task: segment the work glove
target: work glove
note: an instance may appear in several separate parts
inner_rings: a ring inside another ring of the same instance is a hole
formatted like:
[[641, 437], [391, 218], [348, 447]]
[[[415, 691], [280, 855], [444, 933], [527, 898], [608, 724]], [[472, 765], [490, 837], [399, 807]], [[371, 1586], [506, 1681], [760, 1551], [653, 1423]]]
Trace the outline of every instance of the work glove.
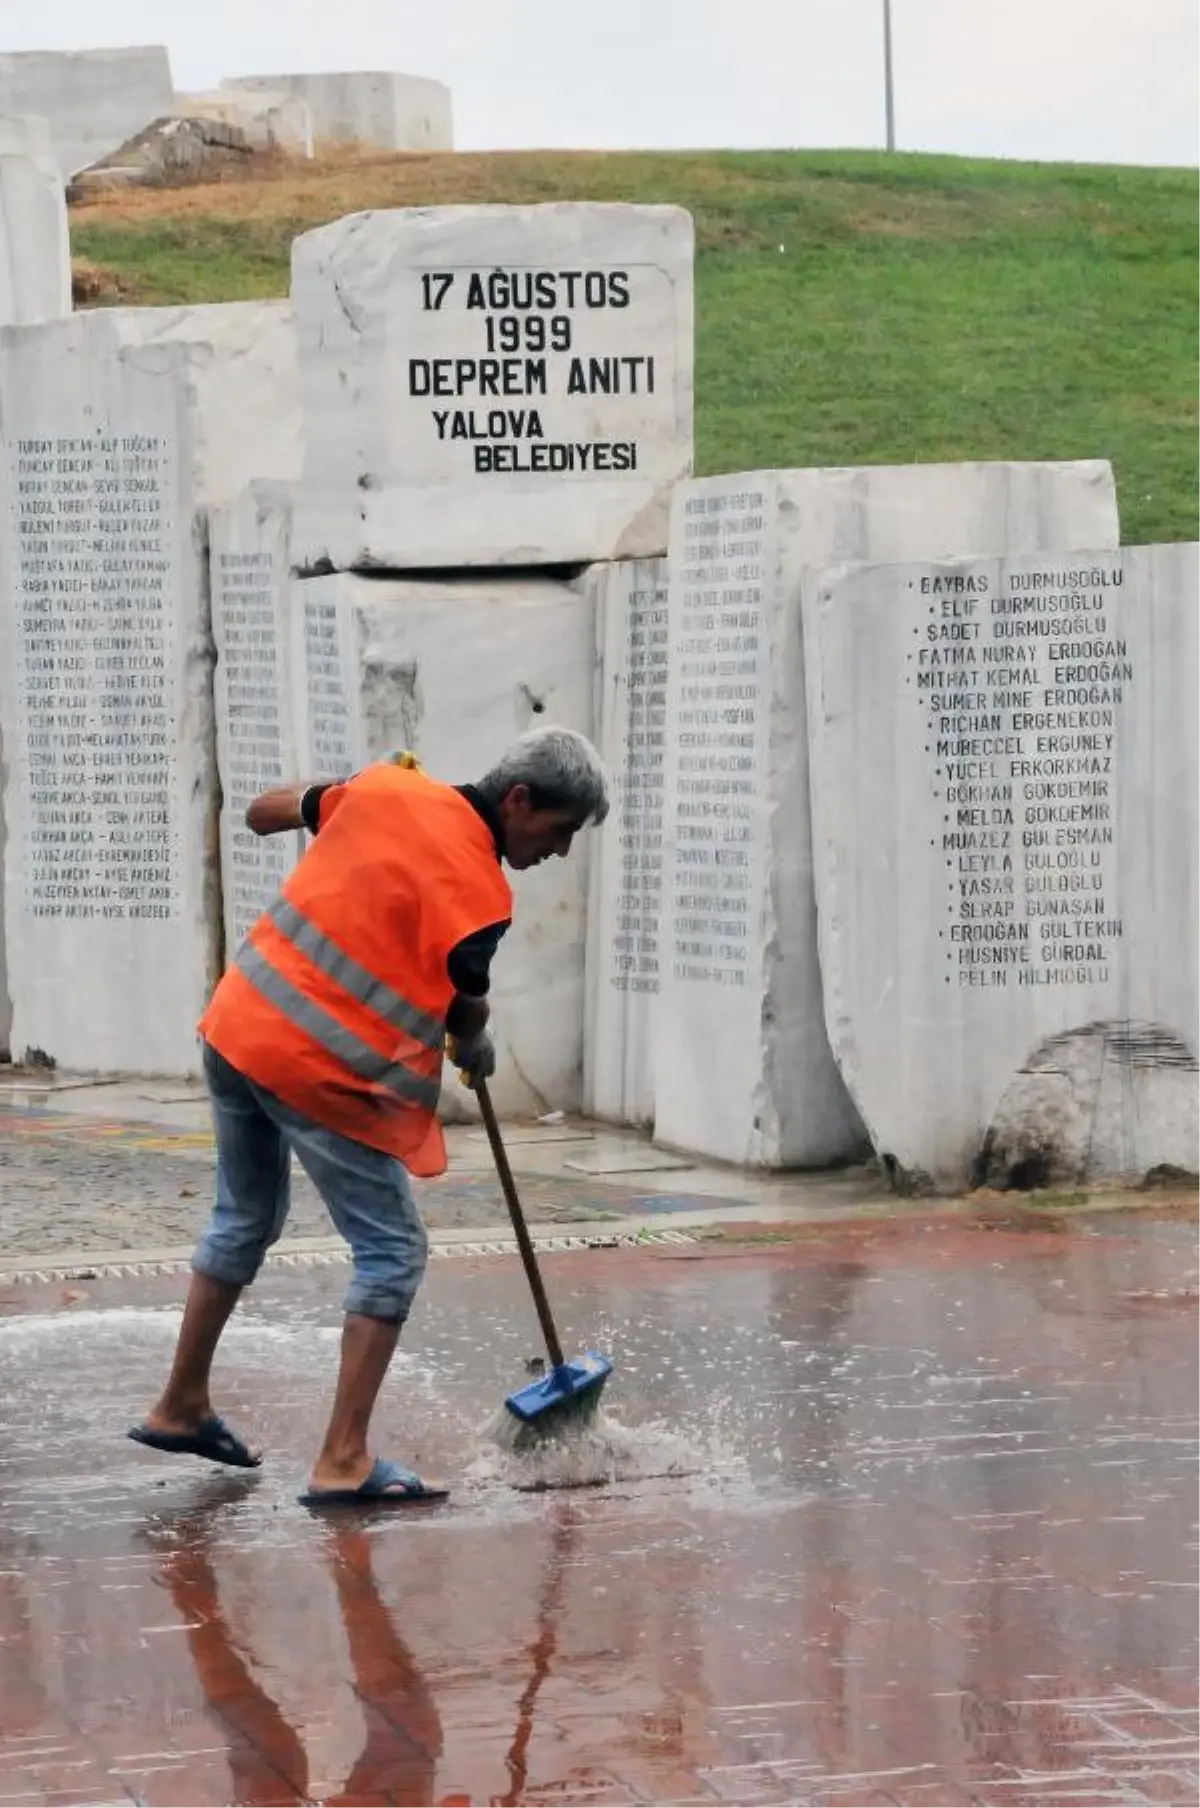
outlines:
[[464, 1039], [450, 1038], [448, 1046], [449, 1058], [458, 1069], [462, 1083], [473, 1090], [480, 1080], [490, 1079], [494, 1074], [496, 1066], [495, 1047], [490, 1034], [486, 1028], [473, 1037]]

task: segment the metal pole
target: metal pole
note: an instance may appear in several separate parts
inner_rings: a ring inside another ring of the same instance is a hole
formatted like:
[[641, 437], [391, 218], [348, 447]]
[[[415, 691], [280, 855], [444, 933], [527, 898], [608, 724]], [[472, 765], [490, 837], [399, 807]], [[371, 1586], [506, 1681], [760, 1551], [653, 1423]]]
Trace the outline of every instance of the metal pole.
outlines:
[[891, 0], [883, 0], [883, 36], [886, 125], [886, 148], [890, 153], [895, 150], [895, 128], [894, 105]]

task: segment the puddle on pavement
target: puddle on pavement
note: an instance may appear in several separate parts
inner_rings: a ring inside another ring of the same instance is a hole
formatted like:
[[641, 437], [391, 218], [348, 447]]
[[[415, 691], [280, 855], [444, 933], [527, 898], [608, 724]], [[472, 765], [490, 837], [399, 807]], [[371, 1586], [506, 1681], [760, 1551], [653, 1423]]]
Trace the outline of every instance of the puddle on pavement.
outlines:
[[1111, 1221], [1088, 1237], [945, 1229], [675, 1263], [635, 1251], [553, 1259], [546, 1277], [568, 1347], [608, 1350], [617, 1365], [584, 1445], [538, 1452], [545, 1471], [521, 1475], [483, 1434], [536, 1351], [536, 1326], [516, 1263], [444, 1264], [431, 1277], [379, 1407], [379, 1447], [454, 1485], [446, 1509], [312, 1516], [295, 1504], [332, 1389], [345, 1269], [268, 1274], [232, 1324], [218, 1361], [217, 1406], [269, 1459], [256, 1474], [152, 1456], [121, 1436], [160, 1386], [178, 1325], [183, 1278], [99, 1282], [70, 1304], [53, 1287], [26, 1294], [0, 1326], [0, 1796], [22, 1802], [110, 1803], [754, 1801], [1014, 1801], [1022, 1776], [1039, 1779], [1022, 1799], [1046, 1801], [1060, 1772], [1078, 1799], [1194, 1800], [1194, 1337], [1182, 1315], [1128, 1312], [1122, 1300], [1175, 1287], [1193, 1260], [1190, 1228], [1152, 1238]]
[[[313, 1316], [311, 1299], [291, 1324], [264, 1315], [254, 1298], [227, 1326], [217, 1370], [235, 1370], [237, 1395], [268, 1392], [285, 1403], [285, 1448], [281, 1451], [279, 1405], [257, 1426], [219, 1395], [219, 1405], [251, 1442], [268, 1446], [265, 1467], [250, 1478], [193, 1461], [150, 1456], [117, 1440], [150, 1402], [166, 1372], [182, 1317], [180, 1306], [79, 1307], [0, 1320], [0, 1376], [21, 1371], [40, 1377], [37, 1392], [27, 1397], [24, 1427], [33, 1468], [40, 1447], [50, 1461], [65, 1448], [88, 1450], [71, 1493], [75, 1526], [155, 1491], [151, 1519], [191, 1518], [197, 1493], [211, 1481], [233, 1527], [262, 1536], [290, 1538], [307, 1517], [294, 1498], [309, 1452], [296, 1446], [296, 1408], [302, 1403], [315, 1440], [322, 1394], [333, 1384], [341, 1322]], [[469, 1362], [457, 1358], [444, 1325], [432, 1357], [398, 1349], [390, 1372], [383, 1408], [399, 1394], [426, 1473], [447, 1475], [454, 1492], [448, 1509], [419, 1515], [463, 1525], [525, 1512], [517, 1497], [561, 1491], [682, 1482], [719, 1491], [727, 1505], [739, 1490], [749, 1504], [755, 1497], [746, 1460], [723, 1441], [714, 1422], [681, 1427], [653, 1417], [638, 1423], [601, 1411], [588, 1423], [524, 1449], [508, 1448], [502, 1430], [512, 1422], [501, 1403], [482, 1418], [479, 1370], [503, 1378], [503, 1365], [480, 1354], [480, 1325], [474, 1319]], [[62, 1511], [57, 1489], [30, 1476], [23, 1489], [40, 1533]], [[79, 1380], [83, 1372], [101, 1382], [102, 1402]], [[489, 1326], [484, 1342], [503, 1342], [499, 1324]], [[426, 1458], [429, 1426], [442, 1432]], [[498, 1391], [502, 1381], [488, 1379], [486, 1392]], [[412, 1444], [397, 1452], [409, 1461]], [[411, 1528], [419, 1516], [404, 1514]]]

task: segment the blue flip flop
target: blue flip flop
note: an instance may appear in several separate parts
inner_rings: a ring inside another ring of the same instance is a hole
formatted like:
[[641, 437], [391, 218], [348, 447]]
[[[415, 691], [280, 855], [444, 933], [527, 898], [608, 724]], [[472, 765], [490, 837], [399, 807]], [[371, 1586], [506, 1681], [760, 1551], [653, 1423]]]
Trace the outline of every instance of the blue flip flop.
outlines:
[[217, 1463], [244, 1468], [258, 1468], [262, 1461], [261, 1455], [254, 1455], [241, 1438], [228, 1427], [220, 1417], [214, 1415], [201, 1422], [194, 1432], [184, 1433], [160, 1432], [144, 1425], [133, 1427], [126, 1434], [130, 1439], [154, 1450], [166, 1453], [195, 1455]]
[[298, 1497], [300, 1504], [310, 1507], [379, 1505], [388, 1506], [404, 1506], [442, 1501], [449, 1498], [450, 1489], [429, 1486], [413, 1472], [385, 1459], [377, 1458], [365, 1480], [355, 1489], [309, 1490]]

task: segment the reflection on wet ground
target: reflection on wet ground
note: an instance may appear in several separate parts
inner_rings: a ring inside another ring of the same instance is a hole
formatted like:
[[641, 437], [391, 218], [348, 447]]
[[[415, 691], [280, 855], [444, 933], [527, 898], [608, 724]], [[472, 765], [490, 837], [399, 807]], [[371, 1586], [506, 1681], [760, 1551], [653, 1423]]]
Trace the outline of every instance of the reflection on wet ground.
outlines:
[[220, 1406], [270, 1455], [257, 1476], [146, 1455], [119, 1435], [153, 1393], [171, 1346], [183, 1281], [167, 1277], [8, 1290], [0, 1303], [0, 1370], [8, 1428], [0, 1455], [0, 1803], [687, 1803], [908, 1804], [1195, 1803], [1196, 1713], [1194, 1242], [1190, 1224], [1111, 1217], [1062, 1232], [909, 1223], [832, 1231], [752, 1248], [593, 1252], [548, 1264], [570, 1344], [613, 1351], [607, 1486], [568, 1492], [525, 1493], [479, 1432], [535, 1350], [532, 1316], [512, 1261], [435, 1268], [379, 1419], [384, 1452], [456, 1478], [451, 1505], [407, 1514], [313, 1518], [295, 1503], [332, 1380], [343, 1270], [280, 1270], [263, 1281], [224, 1346]]

